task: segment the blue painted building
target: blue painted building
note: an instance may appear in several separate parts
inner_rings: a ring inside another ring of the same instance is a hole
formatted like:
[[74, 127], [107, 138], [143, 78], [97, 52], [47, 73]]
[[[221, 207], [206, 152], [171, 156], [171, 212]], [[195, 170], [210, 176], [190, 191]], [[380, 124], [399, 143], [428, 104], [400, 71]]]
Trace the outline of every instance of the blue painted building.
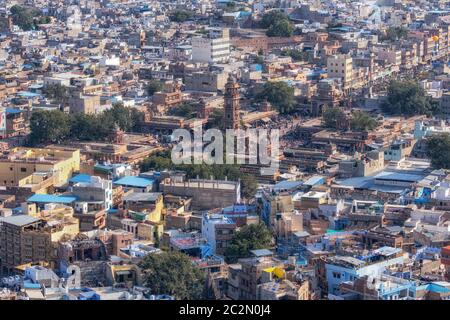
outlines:
[[328, 258], [325, 265], [328, 288], [328, 294], [339, 294], [339, 285], [344, 282], [349, 281], [354, 281], [362, 276], [379, 276], [384, 273], [387, 267], [398, 264], [402, 264], [406, 261], [406, 257], [401, 254], [401, 249], [389, 247], [383, 247], [366, 256], [357, 258], [348, 256], [336, 256]]

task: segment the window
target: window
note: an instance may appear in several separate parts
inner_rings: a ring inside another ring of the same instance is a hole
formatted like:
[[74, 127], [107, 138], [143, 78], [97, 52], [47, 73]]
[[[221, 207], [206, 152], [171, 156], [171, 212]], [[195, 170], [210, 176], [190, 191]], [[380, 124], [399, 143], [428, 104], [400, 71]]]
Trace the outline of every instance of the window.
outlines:
[[337, 272], [333, 272], [333, 274], [332, 272], [333, 278], [338, 279], [342, 278], [341, 277], [341, 273]]
[[28, 170], [24, 167], [21, 167], [20, 170], [21, 172], [25, 172]]

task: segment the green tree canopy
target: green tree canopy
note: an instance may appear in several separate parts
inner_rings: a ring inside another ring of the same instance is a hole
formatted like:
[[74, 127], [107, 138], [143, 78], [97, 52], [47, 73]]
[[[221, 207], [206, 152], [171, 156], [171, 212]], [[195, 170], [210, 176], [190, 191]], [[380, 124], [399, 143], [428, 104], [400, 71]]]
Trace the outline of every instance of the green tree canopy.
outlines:
[[390, 27], [386, 30], [386, 34], [383, 38], [382, 36], [382, 40], [386, 40], [397, 41], [403, 38], [407, 38], [408, 34], [408, 29], [404, 27], [400, 26], [398, 27]]
[[357, 110], [353, 112], [352, 111], [351, 120], [351, 126], [352, 130], [365, 131], [369, 131], [375, 129], [378, 125], [378, 124], [377, 120], [372, 117], [367, 113], [363, 111]]
[[178, 106], [171, 108], [169, 112], [170, 115], [185, 117], [185, 118], [190, 119], [195, 118], [197, 115], [197, 111], [199, 107], [198, 103], [196, 103], [192, 101], [187, 101], [183, 102]]
[[343, 26], [344, 25], [340, 22], [335, 21], [331, 21], [330, 24], [329, 22], [326, 29], [329, 30], [336, 28], [339, 28]]
[[231, 1], [226, 3], [226, 8], [225, 6], [224, 11], [229, 12], [233, 12], [237, 10], [238, 9], [236, 3], [233, 1]]
[[254, 59], [254, 63], [258, 64], [262, 64], [260, 65], [264, 64], [264, 57], [261, 55], [257, 55]]
[[261, 28], [267, 29], [266, 35], [270, 37], [287, 37], [292, 36], [294, 30], [292, 25], [287, 15], [280, 11], [276, 10], [272, 10], [264, 14], [259, 23]]
[[71, 116], [70, 134], [72, 139], [84, 141], [101, 140], [102, 136], [103, 136], [100, 127], [103, 125], [98, 121], [98, 117], [90, 114], [76, 113]]
[[224, 256], [227, 263], [235, 263], [241, 258], [245, 258], [250, 256], [250, 251], [252, 250], [268, 248], [271, 246], [272, 240], [272, 236], [270, 232], [264, 224], [260, 223], [261, 224], [252, 224], [246, 225], [236, 232], [225, 250]]
[[53, 111], [41, 111], [33, 112], [30, 119], [30, 132], [29, 141], [32, 145], [46, 142], [55, 143], [59, 143], [68, 137], [70, 133], [70, 121], [68, 115], [58, 110]]
[[52, 85], [48, 85], [44, 87], [42, 91], [46, 98], [53, 101], [58, 104], [67, 105], [70, 97], [70, 89], [67, 87], [59, 84], [56, 84]]
[[287, 83], [279, 81], [281, 82], [266, 82], [263, 87], [262, 91], [258, 93], [256, 97], [257, 101], [261, 101], [265, 100], [269, 101], [272, 105], [276, 107], [280, 113], [285, 114], [294, 111], [296, 106], [296, 102], [294, 94], [294, 88], [290, 86]]
[[186, 10], [173, 10], [169, 15], [169, 19], [174, 22], [184, 22], [190, 19], [193, 15], [194, 14], [190, 11]]
[[295, 61], [308, 61], [309, 57], [309, 56], [308, 52], [306, 52], [294, 49], [286, 49], [281, 52], [281, 55], [285, 56], [289, 56]]
[[381, 104], [381, 108], [385, 113], [393, 115], [413, 116], [414, 115], [432, 115], [437, 109], [437, 104], [432, 101], [431, 97], [427, 96], [424, 89], [417, 83], [413, 81], [400, 81], [394, 80], [389, 84], [387, 95], [387, 99]]
[[428, 155], [431, 160], [432, 166], [437, 169], [450, 169], [450, 133], [442, 133], [440, 134], [435, 134], [427, 139], [427, 149]]
[[323, 125], [329, 128], [338, 129], [342, 128], [344, 123], [346, 123], [347, 119], [346, 115], [342, 109], [338, 107], [331, 107], [333, 108], [328, 108], [323, 111], [322, 116]]
[[258, 184], [257, 185], [257, 181], [255, 177], [251, 175], [243, 175], [241, 178], [241, 192], [243, 197], [249, 199], [254, 197], [256, 193]]
[[259, 23], [261, 28], [267, 29], [278, 21], [283, 20], [288, 20], [288, 19], [287, 15], [280, 11], [277, 10], [273, 10], [266, 13], [262, 16], [262, 18]]
[[160, 171], [168, 169], [172, 169], [174, 166], [170, 158], [170, 154], [168, 153], [159, 153], [148, 157], [144, 159], [140, 166], [141, 171], [145, 172], [146, 171], [153, 170]]
[[285, 19], [274, 22], [267, 30], [265, 34], [269, 37], [289, 37], [293, 35], [294, 28], [293, 27], [289, 20]]
[[153, 80], [150, 80], [146, 87], [147, 92], [149, 96], [153, 96], [154, 94], [155, 93], [161, 91], [163, 88], [163, 84], [161, 81], [152, 79]]
[[116, 125], [117, 124], [123, 131], [131, 131], [136, 128], [140, 121], [141, 113], [135, 108], [126, 107], [121, 103], [115, 103], [111, 109], [104, 111], [103, 116], [104, 119], [110, 115]]
[[21, 28], [26, 31], [34, 29], [40, 24], [49, 23], [51, 18], [43, 15], [39, 9], [27, 6], [14, 5], [10, 9], [13, 21], [13, 23]]
[[81, 141], [108, 140], [115, 129], [117, 124], [123, 131], [137, 131], [143, 113], [134, 108], [127, 108], [120, 104], [117, 104], [111, 109], [97, 115], [80, 113], [68, 114], [59, 110], [49, 111], [39, 111], [33, 112], [30, 121], [30, 130], [29, 143], [33, 145], [41, 143], [53, 143], [60, 142], [68, 138]]
[[152, 294], [169, 294], [180, 300], [196, 300], [204, 298], [205, 275], [204, 272], [195, 266], [187, 255], [176, 251], [164, 252], [157, 254], [150, 254], [144, 257], [139, 265], [143, 272], [144, 286], [150, 289]]
[[223, 109], [214, 109], [209, 116], [207, 125], [207, 128], [219, 128], [223, 125], [222, 124], [224, 113]]

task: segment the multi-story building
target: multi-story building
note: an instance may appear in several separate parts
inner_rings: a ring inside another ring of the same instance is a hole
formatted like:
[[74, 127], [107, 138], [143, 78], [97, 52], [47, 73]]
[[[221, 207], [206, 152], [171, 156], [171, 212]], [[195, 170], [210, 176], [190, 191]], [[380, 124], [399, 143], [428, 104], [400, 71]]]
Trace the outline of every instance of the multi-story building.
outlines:
[[99, 112], [101, 107], [100, 98], [100, 96], [96, 95], [78, 95], [80, 96], [75, 96], [70, 98], [69, 103], [70, 112], [75, 113], [94, 114]]
[[215, 71], [211, 72], [201, 71], [196, 71], [198, 72], [193, 72], [185, 76], [185, 86], [186, 90], [194, 91], [211, 92], [224, 91], [227, 79], [227, 73], [222, 71]]
[[207, 37], [194, 37], [192, 40], [192, 60], [195, 62], [203, 62], [210, 63], [227, 62], [229, 58], [230, 54], [230, 46], [229, 29], [218, 29], [210, 29]]
[[333, 56], [328, 57], [327, 62], [328, 78], [336, 78], [341, 80], [343, 90], [346, 91], [351, 87], [353, 79], [353, 60], [351, 56], [343, 54], [331, 55]]
[[56, 149], [45, 149], [17, 147], [0, 155], [0, 185], [5, 186], [11, 186], [15, 187], [32, 183], [37, 179], [37, 175], [41, 174], [50, 173], [54, 179], [54, 185], [60, 185], [65, 184], [72, 174], [80, 169], [80, 150]]
[[154, 222], [156, 223], [161, 221], [164, 204], [162, 193], [152, 192], [135, 192], [128, 194], [123, 197], [123, 205], [125, 209], [131, 211], [142, 212], [144, 220]]
[[0, 218], [0, 272], [4, 274], [9, 274], [17, 266], [27, 263], [47, 262], [52, 259], [51, 231], [44, 220], [35, 218], [27, 215], [19, 215], [17, 216], [11, 216], [4, 218]]
[[26, 121], [23, 110], [12, 108], [7, 108], [6, 111], [6, 136], [8, 137], [20, 135], [25, 134], [27, 128]]
[[341, 177], [363, 177], [372, 174], [381, 170], [384, 168], [384, 152], [380, 152], [375, 150], [363, 155], [358, 154], [350, 160], [341, 161], [339, 164], [339, 173]]
[[389, 64], [397, 66], [400, 66], [402, 61], [402, 51], [397, 49], [394, 47], [385, 46], [381, 46], [376, 48], [377, 50], [377, 58], [387, 62]]
[[281, 270], [284, 266], [282, 262], [269, 255], [265, 255], [267, 250], [256, 250], [256, 257], [240, 259], [236, 265], [231, 265], [231, 269], [229, 272], [228, 282], [232, 284], [228, 291], [228, 296], [233, 299], [238, 299], [255, 300], [259, 298], [258, 286], [263, 282], [262, 279], [263, 275], [265, 274], [273, 268], [278, 268]]
[[236, 224], [228, 218], [223, 215], [219, 214], [207, 214], [207, 213], [203, 215], [202, 224], [202, 234], [206, 239], [209, 245], [211, 246], [213, 254], [217, 254], [222, 255], [224, 252], [228, 244], [232, 239], [236, 228]]
[[375, 276], [380, 275], [390, 266], [394, 266], [406, 262], [406, 258], [401, 249], [386, 247], [382, 247], [381, 249], [375, 250], [369, 255], [360, 259], [349, 256], [336, 256], [327, 258], [325, 266], [326, 272], [326, 278], [328, 286], [328, 294], [334, 294], [339, 293], [339, 285], [347, 281], [353, 281], [360, 277], [367, 275], [370, 276]]
[[441, 262], [445, 267], [446, 272], [445, 276], [447, 281], [450, 281], [450, 246], [446, 246], [446, 247], [441, 248]]
[[188, 181], [183, 181], [179, 182], [169, 178], [161, 182], [160, 186], [164, 195], [169, 194], [179, 196], [183, 196], [192, 197], [192, 208], [207, 209], [230, 206], [240, 202], [240, 182], [232, 181], [210, 180], [193, 179]]
[[84, 202], [88, 203], [93, 202], [97, 203], [100, 201], [103, 205], [103, 209], [107, 210], [111, 209], [113, 204], [112, 195], [112, 181], [95, 176], [91, 176], [89, 181], [75, 183], [72, 187], [72, 195], [77, 197], [79, 202]]

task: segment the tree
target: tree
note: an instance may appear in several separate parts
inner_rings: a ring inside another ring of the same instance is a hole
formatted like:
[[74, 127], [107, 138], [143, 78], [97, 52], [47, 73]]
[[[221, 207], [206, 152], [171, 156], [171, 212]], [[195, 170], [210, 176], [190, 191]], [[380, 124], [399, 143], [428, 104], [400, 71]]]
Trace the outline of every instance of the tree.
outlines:
[[272, 11], [265, 13], [259, 23], [262, 28], [267, 29], [266, 35], [270, 37], [287, 37], [292, 36], [294, 30], [292, 25], [287, 15], [280, 11], [276, 10], [272, 10]]
[[362, 111], [357, 110], [352, 113], [351, 118], [351, 128], [354, 130], [364, 131], [368, 131], [372, 130], [377, 127], [378, 123], [376, 120], [367, 113]]
[[309, 57], [309, 56], [308, 52], [306, 52], [294, 49], [295, 50], [289, 49], [285, 49], [287, 50], [283, 50], [281, 54], [284, 56], [289, 56], [295, 61], [308, 61]]
[[147, 86], [146, 87], [147, 92], [149, 96], [153, 96], [155, 94], [153, 93], [159, 92], [163, 89], [163, 85], [161, 81], [155, 80], [150, 80]]
[[259, 64], [263, 64], [264, 62], [264, 57], [261, 55], [257, 55], [254, 60], [254, 63]]
[[179, 106], [171, 108], [169, 112], [170, 115], [185, 117], [185, 118], [190, 119], [195, 118], [197, 115], [197, 111], [199, 106], [198, 103], [197, 103], [190, 101], [186, 101], [182, 103]]
[[30, 130], [29, 143], [33, 145], [39, 143], [53, 143], [60, 142], [68, 138], [81, 141], [108, 140], [118, 125], [124, 131], [137, 130], [143, 114], [135, 108], [128, 108], [123, 106], [123, 104], [115, 104], [112, 108], [98, 115], [78, 113], [70, 114], [70, 115], [58, 110], [52, 111], [38, 111], [33, 113], [30, 120]]
[[68, 137], [70, 133], [70, 127], [69, 116], [65, 113], [58, 110], [52, 111], [37, 111], [32, 113], [30, 120], [30, 129], [29, 142], [32, 146], [40, 143], [59, 143]]
[[257, 189], [257, 181], [255, 177], [251, 175], [243, 175], [241, 178], [241, 192], [243, 197], [249, 199], [254, 197], [256, 193]]
[[52, 85], [48, 85], [43, 88], [43, 93], [46, 97], [47, 98], [53, 101], [58, 104], [67, 105], [70, 97], [70, 91], [68, 87], [58, 84], [54, 84]]
[[118, 125], [122, 130], [126, 131], [130, 131], [134, 126], [133, 120], [131, 114], [131, 108], [126, 107], [121, 103], [114, 103], [111, 109], [104, 111], [104, 115], [106, 116], [110, 115], [114, 119], [114, 123]]
[[131, 131], [135, 132], [139, 132], [141, 129], [141, 124], [144, 120], [144, 113], [135, 108], [131, 108], [129, 112], [130, 112], [131, 123], [132, 123]]
[[347, 118], [344, 112], [341, 108], [335, 107], [331, 107], [333, 108], [327, 108], [327, 109], [323, 111], [322, 118], [323, 124], [328, 128], [338, 129], [342, 128], [347, 121]]
[[209, 116], [208, 122], [207, 124], [207, 128], [220, 128], [222, 124], [224, 113], [223, 109], [214, 109]]
[[144, 159], [140, 166], [141, 171], [145, 172], [151, 170], [155, 170], [159, 171], [167, 169], [171, 169], [173, 166], [173, 164], [168, 153], [160, 153], [153, 155]]
[[296, 104], [294, 93], [294, 88], [290, 86], [284, 82], [266, 82], [263, 87], [262, 91], [257, 94], [256, 99], [257, 101], [261, 101], [265, 100], [269, 101], [272, 105], [276, 107], [280, 113], [284, 114], [294, 111]]
[[427, 139], [427, 152], [429, 157], [431, 161], [432, 166], [437, 169], [450, 169], [450, 133], [441, 133], [439, 134], [435, 134]]
[[326, 30], [328, 31], [335, 28], [339, 28], [343, 26], [343, 24], [341, 22], [333, 21], [329, 23], [328, 24]]
[[235, 233], [231, 241], [228, 245], [225, 250], [224, 256], [227, 263], [235, 263], [241, 258], [245, 258], [250, 256], [250, 251], [258, 249], [269, 248], [272, 242], [272, 236], [270, 232], [264, 224], [260, 223], [261, 224], [252, 224], [243, 226], [242, 228]]
[[386, 36], [382, 37], [382, 41], [383, 40], [397, 41], [408, 36], [408, 29], [404, 27], [400, 26], [401, 27], [389, 27], [386, 31]]
[[44, 16], [41, 11], [35, 8], [27, 6], [14, 5], [10, 8], [11, 16], [12, 14], [13, 23], [21, 28], [26, 31], [34, 29], [38, 26], [37, 25], [50, 22], [50, 17]]
[[229, 12], [233, 12], [237, 10], [237, 7], [235, 2], [233, 1], [231, 1], [226, 3], [226, 8], [225, 6], [224, 11]]
[[431, 97], [427, 96], [424, 89], [415, 82], [413, 81], [401, 81], [393, 80], [389, 85], [387, 93], [387, 99], [380, 105], [383, 112], [393, 115], [413, 116], [414, 115], [426, 115], [431, 116], [437, 109], [437, 104], [432, 101]]
[[196, 300], [204, 298], [205, 275], [204, 272], [195, 266], [187, 255], [176, 251], [164, 252], [158, 254], [150, 254], [144, 257], [139, 265], [143, 272], [143, 278], [144, 286], [150, 289], [152, 294], [169, 294], [180, 300]]
[[193, 15], [194, 14], [190, 11], [184, 10], [175, 10], [169, 14], [169, 19], [174, 22], [184, 22], [190, 19]]
[[284, 20], [288, 20], [288, 19], [287, 15], [280, 11], [276, 10], [272, 10], [264, 14], [259, 24], [261, 28], [266, 29], [267, 29], [278, 21]]
[[294, 30], [289, 20], [285, 19], [274, 22], [267, 30], [265, 34], [269, 37], [289, 37], [293, 35]]
[[98, 117], [94, 115], [81, 113], [76, 113], [71, 116], [70, 127], [70, 132], [71, 138], [76, 140], [85, 141], [100, 140], [101, 136], [100, 137], [101, 133], [99, 129], [99, 125]]

